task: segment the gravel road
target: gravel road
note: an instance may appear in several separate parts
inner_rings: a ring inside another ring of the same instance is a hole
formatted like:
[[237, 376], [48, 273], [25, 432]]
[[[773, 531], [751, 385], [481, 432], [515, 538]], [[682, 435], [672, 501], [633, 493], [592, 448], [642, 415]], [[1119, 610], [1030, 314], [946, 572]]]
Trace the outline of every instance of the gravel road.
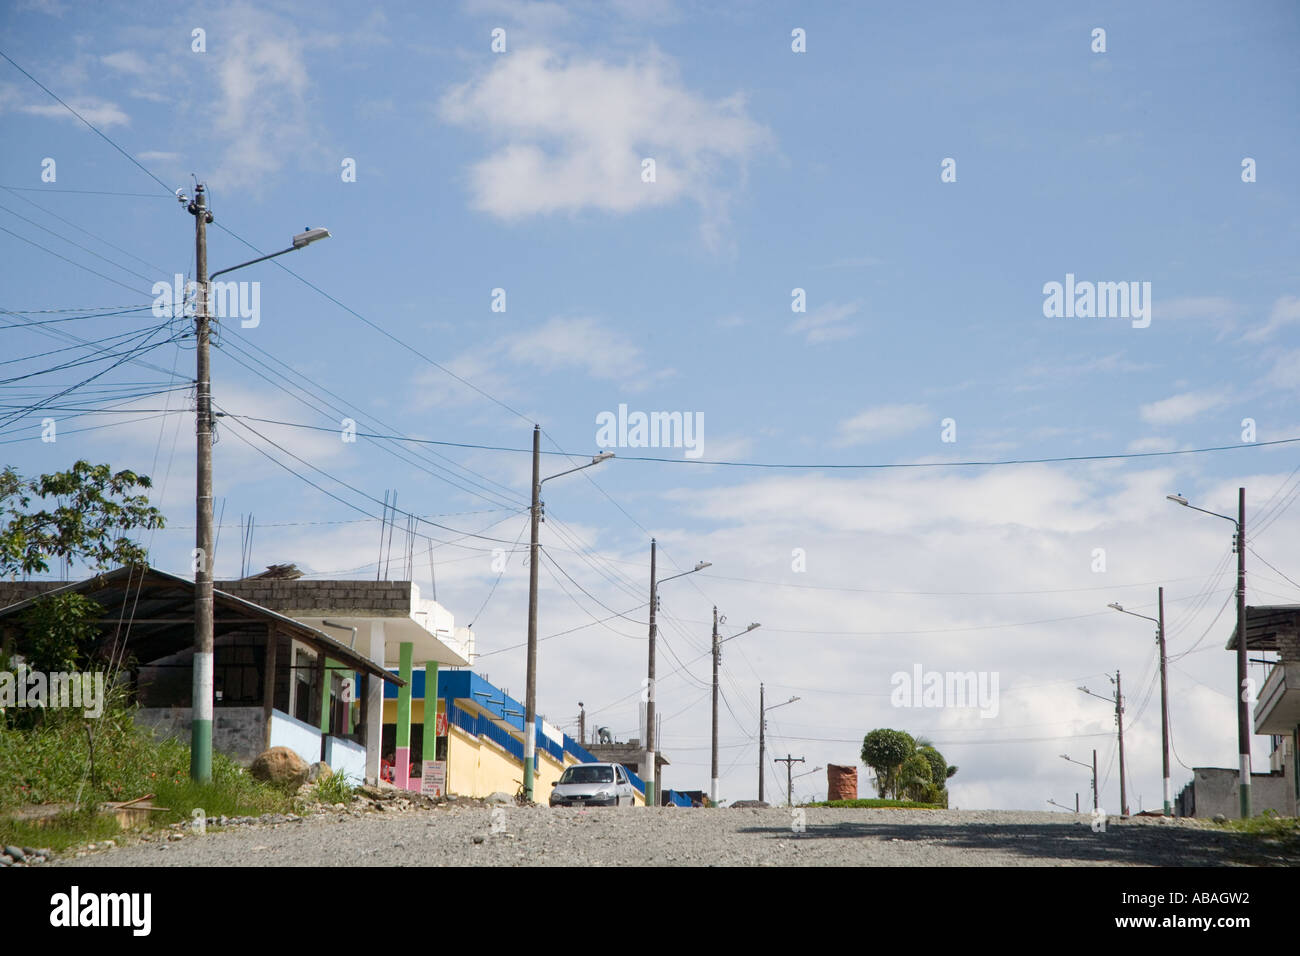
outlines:
[[613, 866], [642, 865], [677, 866], [1157, 866], [1298, 865], [1300, 856], [1252, 837], [1221, 831], [1202, 822], [1134, 818], [1123, 823], [1112, 819], [1104, 832], [1093, 833], [1086, 817], [1065, 813], [994, 811], [929, 811], [808, 808], [803, 832], [795, 832], [789, 809], [560, 809], [508, 806], [497, 809], [497, 833], [489, 807], [449, 805], [401, 812], [325, 813], [278, 825], [210, 829], [203, 835], [163, 836], [51, 862], [63, 866], [305, 866], [354, 865]]

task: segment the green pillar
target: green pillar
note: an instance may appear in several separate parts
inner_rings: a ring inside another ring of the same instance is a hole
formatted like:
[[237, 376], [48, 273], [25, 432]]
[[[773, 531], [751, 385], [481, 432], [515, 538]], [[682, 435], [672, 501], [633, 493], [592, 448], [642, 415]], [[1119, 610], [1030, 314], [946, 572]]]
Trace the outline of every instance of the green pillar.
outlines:
[[331, 728], [329, 723], [330, 701], [330, 691], [332, 682], [333, 670], [347, 669], [339, 662], [326, 658], [325, 674], [322, 689], [320, 729], [322, 735], [330, 734]]
[[410, 785], [410, 748], [411, 681], [412, 669], [413, 643], [404, 641], [400, 643], [399, 675], [405, 683], [399, 688], [396, 727], [395, 731], [396, 743], [396, 785], [404, 788]]
[[[427, 762], [437, 758], [438, 669], [439, 665], [435, 662], [429, 661], [425, 663], [426, 671], [425, 691], [424, 695], [423, 752], [422, 756], [427, 766]], [[428, 778], [422, 776], [422, 792], [427, 792]]]

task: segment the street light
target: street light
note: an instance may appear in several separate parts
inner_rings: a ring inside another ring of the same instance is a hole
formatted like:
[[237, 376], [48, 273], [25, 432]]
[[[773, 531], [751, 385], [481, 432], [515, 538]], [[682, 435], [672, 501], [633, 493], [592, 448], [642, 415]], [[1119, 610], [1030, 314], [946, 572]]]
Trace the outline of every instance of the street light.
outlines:
[[533, 457], [530, 518], [531, 528], [529, 570], [530, 574], [529, 589], [526, 691], [524, 730], [524, 794], [527, 801], [532, 802], [534, 798], [536, 714], [537, 603], [538, 597], [538, 543], [539, 523], [542, 519], [541, 485], [546, 481], [588, 468], [614, 457], [614, 452], [603, 452], [593, 457], [589, 463], [540, 479], [540, 426], [535, 424], [533, 436]]
[[1188, 508], [1229, 521], [1235, 526], [1234, 547], [1238, 557], [1236, 650], [1239, 769], [1239, 788], [1240, 810], [1243, 819], [1251, 817], [1251, 769], [1250, 714], [1247, 699], [1247, 671], [1244, 534], [1245, 516], [1245, 488], [1239, 487], [1238, 518], [1234, 519], [1228, 516], [1190, 505], [1186, 497], [1179, 495], [1166, 495], [1167, 499]]
[[[1091, 766], [1092, 776], [1092, 787], [1094, 799], [1094, 811], [1099, 808], [1098, 780], [1097, 775], [1097, 760], [1096, 751], [1094, 748], [1093, 753], [1093, 761]], [[1088, 765], [1074, 760], [1065, 754], [1060, 754], [1061, 758], [1065, 760], [1076, 764], [1088, 768]]]
[[1116, 688], [1115, 697], [1111, 698], [1096, 694], [1081, 685], [1078, 689], [1086, 694], [1093, 696], [1113, 704], [1115, 708], [1115, 718], [1117, 723], [1120, 772], [1121, 814], [1126, 818], [1129, 814], [1126, 791], [1126, 780], [1122, 716], [1124, 711], [1120, 670], [1118, 668], [1114, 677], [1107, 675]]
[[647, 807], [656, 805], [655, 710], [655, 671], [657, 591], [659, 584], [694, 573], [712, 566], [710, 562], [700, 561], [691, 569], [658, 581], [656, 577], [656, 541], [652, 537], [651, 548], [651, 578], [648, 643], [648, 672], [646, 688], [646, 722], [645, 763], [643, 767], [645, 786], [645, 802]]
[[759, 764], [759, 779], [758, 798], [761, 802], [764, 798], [764, 777], [765, 743], [766, 712], [800, 700], [799, 696], [793, 696], [788, 700], [781, 703], [767, 707], [763, 704], [765, 691], [764, 684], [760, 683], [760, 741]]
[[1159, 618], [1155, 618], [1127, 610], [1116, 602], [1112, 602], [1109, 607], [1125, 614], [1151, 621], [1157, 625], [1156, 632], [1160, 661], [1162, 728], [1162, 759], [1163, 781], [1164, 815], [1172, 817], [1172, 792], [1170, 772], [1169, 716], [1168, 707], [1166, 650], [1163, 603], [1163, 586], [1158, 591]]
[[199, 300], [195, 312], [196, 360], [196, 547], [194, 555], [195, 577], [195, 637], [192, 673], [191, 744], [191, 779], [205, 784], [212, 780], [212, 735], [214, 712], [214, 626], [213, 579], [214, 550], [212, 444], [213, 422], [211, 395], [209, 300], [211, 280], [215, 277], [298, 249], [330, 234], [324, 229], [310, 229], [294, 237], [290, 248], [221, 270], [209, 276], [207, 264], [206, 225], [213, 221], [213, 215], [206, 205], [206, 187], [198, 182], [193, 201], [178, 190], [177, 198], [196, 219], [196, 276]]
[[710, 800], [716, 805], [718, 801], [719, 779], [718, 737], [719, 721], [718, 709], [719, 689], [720, 644], [750, 632], [761, 626], [757, 623], [752, 623], [742, 631], [727, 638], [719, 639], [719, 619], [716, 605], [713, 610], [712, 654], [713, 662], [712, 709], [711, 785]]
[[271, 254], [265, 255], [213, 273], [209, 277], [209, 281], [221, 275], [298, 250], [314, 242], [332, 236], [326, 228], [312, 228], [293, 236], [290, 247]]

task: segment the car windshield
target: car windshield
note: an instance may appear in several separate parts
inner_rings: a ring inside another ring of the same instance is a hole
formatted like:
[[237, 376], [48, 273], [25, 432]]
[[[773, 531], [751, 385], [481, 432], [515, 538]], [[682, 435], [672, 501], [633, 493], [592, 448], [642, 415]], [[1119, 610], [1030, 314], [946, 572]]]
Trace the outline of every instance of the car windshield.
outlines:
[[560, 780], [560, 784], [587, 784], [610, 783], [614, 781], [614, 774], [612, 768], [600, 766], [575, 766], [567, 769]]

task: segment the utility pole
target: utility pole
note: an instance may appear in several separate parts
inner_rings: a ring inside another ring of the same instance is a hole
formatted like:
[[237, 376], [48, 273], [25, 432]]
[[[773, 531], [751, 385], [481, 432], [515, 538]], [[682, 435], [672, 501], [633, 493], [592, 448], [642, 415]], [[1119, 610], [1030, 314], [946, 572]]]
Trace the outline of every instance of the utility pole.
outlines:
[[[799, 697], [793, 696], [788, 700], [775, 705], [771, 708], [766, 708], [764, 702], [764, 687], [761, 682], [760, 687], [760, 732], [759, 765], [759, 801], [764, 800], [764, 777], [765, 743], [766, 710], [778, 708], [799, 701]], [[751, 629], [759, 625], [751, 625]]]
[[1076, 814], [1079, 813], [1080, 809], [1079, 796], [1078, 792], [1076, 792]]
[[1251, 735], [1249, 703], [1247, 664], [1245, 543], [1245, 487], [1239, 487], [1238, 514], [1237, 518], [1193, 506], [1180, 494], [1166, 495], [1167, 499], [1186, 507], [1233, 522], [1236, 530], [1233, 543], [1237, 558], [1237, 615], [1236, 634], [1237, 710], [1239, 765], [1239, 794], [1241, 818], [1246, 819], [1251, 816]]
[[585, 721], [585, 704], [579, 701], [580, 713], [579, 719], [580, 729], [579, 741], [584, 747], [586, 746]]
[[523, 783], [526, 801], [532, 802], [534, 797], [535, 724], [536, 718], [537, 609], [538, 592], [538, 542], [540, 511], [540, 426], [535, 423], [533, 435], [532, 466], [531, 527], [530, 538], [526, 692], [524, 730], [524, 754]]
[[1123, 613], [1150, 621], [1157, 625], [1157, 639], [1159, 655], [1161, 691], [1162, 743], [1164, 816], [1172, 816], [1172, 794], [1169, 757], [1170, 750], [1169, 737], [1167, 678], [1167, 662], [1164, 621], [1163, 586], [1158, 591], [1158, 600], [1159, 616], [1154, 618], [1124, 609], [1119, 603], [1112, 603], [1108, 606]]
[[1123, 703], [1120, 671], [1117, 669], [1115, 680], [1116, 688], [1115, 704], [1118, 729], [1119, 762], [1120, 766], [1121, 813], [1125, 817], [1129, 816], [1129, 810], [1126, 793], [1125, 765], [1123, 729]]
[[805, 762], [803, 757], [795, 758], [788, 754], [786, 758], [774, 758], [776, 762], [787, 762], [787, 806], [792, 806], [792, 799], [793, 795], [792, 790], [792, 766], [793, 762]]
[[718, 627], [718, 612], [715, 604], [713, 608], [712, 648], [712, 727], [710, 800], [715, 806], [718, 802], [719, 780], [718, 737], [718, 721], [720, 647]]
[[197, 456], [196, 483], [195, 630], [192, 684], [191, 780], [207, 784], [212, 778], [213, 681], [214, 672], [213, 653], [214, 628], [212, 563], [214, 559], [213, 534], [212, 418], [211, 400], [209, 303], [207, 266], [206, 225], [214, 219], [206, 204], [205, 187], [199, 182], [195, 187], [195, 196], [186, 209], [195, 217], [197, 297], [195, 319], [197, 366], [196, 397], [196, 434]]
[[1163, 587], [1158, 587], [1158, 630], [1160, 665], [1162, 724], [1163, 811], [1165, 817], [1172, 816], [1172, 793], [1170, 768], [1169, 716], [1167, 685], [1167, 660], [1164, 617]]
[[1242, 486], [1239, 490], [1239, 504], [1237, 525], [1236, 548], [1238, 560], [1237, 607], [1237, 680], [1239, 756], [1240, 773], [1239, 784], [1241, 818], [1248, 819], [1251, 815], [1251, 740], [1250, 714], [1248, 696], [1246, 613], [1245, 594], [1246, 583], [1245, 560], [1246, 535], [1245, 528], [1245, 490]]
[[765, 718], [764, 695], [764, 685], [760, 682], [760, 722], [758, 800], [764, 801], [764, 773], [765, 751]]
[[657, 595], [656, 566], [656, 541], [652, 537], [651, 546], [651, 574], [648, 639], [648, 660], [646, 696], [646, 737], [645, 746], [646, 760], [644, 780], [645, 784], [645, 801], [647, 807], [657, 806], [655, 788], [656, 761], [655, 752], [655, 685], [656, 617]]
[[[1079, 686], [1079, 690], [1091, 696], [1113, 703], [1115, 708], [1115, 718], [1117, 723], [1120, 772], [1121, 806], [1121, 815], [1127, 817], [1129, 813], [1126, 792], [1125, 763], [1123, 733], [1123, 703], [1121, 677], [1118, 668], [1114, 677], [1108, 677], [1115, 686], [1115, 693], [1113, 698], [1094, 693], [1084, 686]], [[1096, 754], [1094, 750], [1094, 810], [1097, 806], [1096, 761]]]
[[1092, 784], [1094, 803], [1094, 811], [1099, 809], [1098, 771], [1097, 756], [1097, 752], [1094, 747], [1092, 754]]

